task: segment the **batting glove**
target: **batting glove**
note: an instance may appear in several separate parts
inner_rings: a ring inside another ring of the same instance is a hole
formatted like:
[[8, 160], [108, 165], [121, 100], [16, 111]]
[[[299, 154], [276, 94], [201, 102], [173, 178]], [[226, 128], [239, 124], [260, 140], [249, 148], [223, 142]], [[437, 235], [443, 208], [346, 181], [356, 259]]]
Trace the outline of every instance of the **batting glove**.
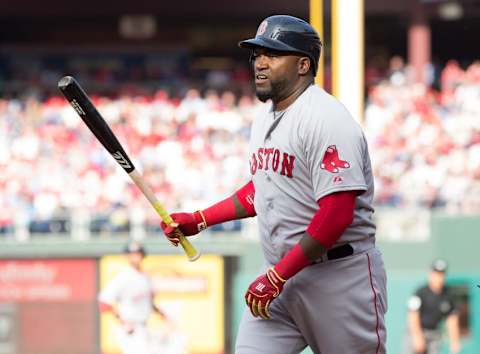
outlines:
[[272, 301], [280, 294], [283, 289], [284, 284], [286, 280], [279, 276], [273, 267], [267, 270], [266, 274], [258, 277], [249, 287], [245, 295], [245, 299], [248, 307], [249, 307], [252, 314], [256, 317], [260, 316], [265, 319], [270, 319], [269, 307]]
[[207, 227], [206, 223], [200, 211], [197, 211], [193, 213], [174, 213], [170, 215], [174, 222], [167, 226], [164, 222], [161, 222], [161, 227], [164, 233], [167, 238], [174, 246], [178, 246], [180, 240], [179, 229], [183, 234], [185, 236], [191, 236], [197, 234], [203, 230]]

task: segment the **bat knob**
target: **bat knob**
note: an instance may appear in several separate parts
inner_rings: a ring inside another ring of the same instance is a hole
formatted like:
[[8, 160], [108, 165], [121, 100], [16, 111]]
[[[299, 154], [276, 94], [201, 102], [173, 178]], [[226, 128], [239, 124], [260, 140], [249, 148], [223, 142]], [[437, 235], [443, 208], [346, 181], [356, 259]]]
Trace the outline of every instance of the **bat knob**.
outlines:
[[75, 80], [72, 76], [64, 76], [59, 80], [58, 85], [59, 89], [63, 89], [67, 87], [72, 84]]

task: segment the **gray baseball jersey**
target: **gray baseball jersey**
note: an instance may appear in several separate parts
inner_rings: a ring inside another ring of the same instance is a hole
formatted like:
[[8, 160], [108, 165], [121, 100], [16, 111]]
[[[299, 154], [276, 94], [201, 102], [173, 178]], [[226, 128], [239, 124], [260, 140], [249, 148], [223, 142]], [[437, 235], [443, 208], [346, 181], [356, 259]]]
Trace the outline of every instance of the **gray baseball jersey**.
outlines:
[[153, 291], [151, 280], [148, 275], [129, 266], [117, 274], [102, 290], [99, 295], [99, 300], [105, 303], [118, 306], [118, 313], [122, 321], [125, 321], [132, 324], [145, 324], [153, 311], [152, 295]]
[[384, 314], [387, 308], [386, 295], [386, 277], [381, 253], [375, 248], [375, 228], [372, 217], [373, 180], [367, 144], [361, 129], [341, 103], [318, 86], [312, 85], [306, 90], [283, 112], [274, 112], [269, 104], [252, 125], [250, 143], [250, 170], [255, 189], [254, 205], [257, 215], [260, 238], [267, 263], [265, 267], [273, 266], [300, 240], [319, 207], [316, 201], [333, 192], [352, 190], [362, 191], [356, 199], [353, 221], [333, 247], [349, 243], [354, 250], [353, 255], [333, 260], [324, 257], [315, 264], [307, 267], [287, 281], [284, 290], [270, 306], [271, 320], [265, 320], [252, 316], [248, 309], [244, 312], [236, 343], [236, 354], [271, 353], [298, 353], [308, 345], [317, 353], [325, 354], [374, 353], [385, 353], [386, 332], [384, 322]]
[[258, 218], [260, 237], [266, 258], [272, 264], [277, 263], [290, 248], [299, 241], [318, 209], [317, 201], [322, 197], [334, 192], [350, 190], [360, 190], [365, 191], [357, 198], [353, 222], [337, 242], [340, 244], [373, 238], [375, 234], [375, 227], [372, 221], [373, 180], [367, 144], [361, 128], [353, 119], [346, 109], [332, 96], [316, 85], [312, 85], [287, 109], [276, 116], [269, 105], [260, 117], [253, 122], [250, 141], [250, 169], [256, 192], [254, 203]]

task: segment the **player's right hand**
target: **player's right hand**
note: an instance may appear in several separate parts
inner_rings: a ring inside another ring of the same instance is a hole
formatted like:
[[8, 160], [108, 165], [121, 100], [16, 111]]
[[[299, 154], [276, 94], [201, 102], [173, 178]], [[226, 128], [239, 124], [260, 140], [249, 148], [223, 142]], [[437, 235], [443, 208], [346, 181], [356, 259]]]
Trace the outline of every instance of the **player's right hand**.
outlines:
[[203, 220], [199, 212], [197, 211], [193, 213], [174, 213], [170, 215], [174, 222], [169, 225], [161, 221], [161, 227], [164, 233], [167, 238], [174, 246], [178, 246], [180, 240], [179, 229], [183, 234], [185, 236], [191, 236], [197, 234], [205, 228]]

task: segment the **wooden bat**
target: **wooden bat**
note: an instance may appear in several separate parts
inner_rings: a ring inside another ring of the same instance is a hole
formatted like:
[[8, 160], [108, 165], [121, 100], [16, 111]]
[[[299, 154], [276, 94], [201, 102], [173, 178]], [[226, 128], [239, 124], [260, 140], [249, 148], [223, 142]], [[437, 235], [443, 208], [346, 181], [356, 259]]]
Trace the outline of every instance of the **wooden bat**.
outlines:
[[[99, 141], [126, 172], [137, 186], [143, 193], [164, 222], [169, 226], [173, 221], [172, 219], [146, 183], [142, 175], [138, 172], [111, 129], [95, 107], [85, 92], [76, 80], [70, 76], [64, 76], [58, 83], [59, 89], [84, 122]], [[179, 235], [180, 243], [184, 250], [190, 261], [196, 261], [201, 255], [178, 229]]]

